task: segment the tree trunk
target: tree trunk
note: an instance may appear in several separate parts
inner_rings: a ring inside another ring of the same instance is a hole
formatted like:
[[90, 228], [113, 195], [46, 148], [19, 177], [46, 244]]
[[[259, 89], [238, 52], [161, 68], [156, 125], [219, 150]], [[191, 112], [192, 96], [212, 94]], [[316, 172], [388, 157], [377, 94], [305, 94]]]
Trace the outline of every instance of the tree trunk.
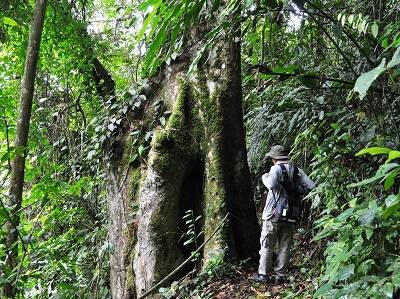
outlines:
[[[8, 251], [6, 262], [7, 271], [12, 271], [17, 264], [18, 254], [18, 228], [20, 219], [19, 212], [21, 208], [25, 165], [25, 159], [27, 152], [27, 145], [30, 119], [31, 115], [34, 89], [34, 84], [41, 40], [47, 3], [47, 0], [38, 0], [33, 13], [31, 27], [24, 72], [24, 77], [22, 82], [19, 112], [15, 141], [14, 143], [16, 154], [12, 164], [12, 169], [9, 196], [9, 203], [12, 208], [11, 213], [11, 220], [7, 225], [6, 247]], [[4, 297], [14, 298], [16, 294], [15, 282], [11, 281], [4, 286], [3, 293]]]
[[[247, 163], [243, 124], [240, 59], [240, 43], [234, 35], [222, 36], [214, 48], [204, 55], [209, 58], [201, 60], [193, 80], [187, 77], [188, 68], [202, 45], [199, 41], [204, 35], [205, 28], [198, 25], [190, 38], [199, 46], [190, 49], [176, 61], [163, 68], [147, 90], [147, 101], [142, 105], [143, 109], [124, 118], [119, 134], [110, 140], [107, 159], [108, 163], [108, 196], [110, 215], [110, 240], [115, 250], [111, 257], [111, 286], [113, 299], [137, 298], [179, 266], [184, 259], [215, 231], [225, 215], [229, 213], [229, 220], [204, 247], [201, 256], [203, 268], [213, 258], [222, 256], [241, 259], [257, 256], [259, 232], [254, 204], [252, 198], [250, 175]], [[129, 162], [139, 145], [146, 145], [144, 141], [134, 142], [138, 135], [129, 134], [140, 122], [142, 130], [154, 132], [147, 156], [141, 160], [139, 166], [136, 160]], [[195, 222], [197, 231], [203, 230], [204, 234], [196, 239], [197, 243], [184, 246], [181, 239], [182, 232], [188, 232], [188, 225]], [[164, 127], [158, 120], [168, 114], [167, 110], [172, 112]], [[174, 278], [178, 279], [194, 268], [186, 268]], [[193, 211], [194, 219], [183, 218], [188, 210]], [[156, 108], [161, 100], [164, 108], [163, 112]], [[202, 216], [199, 221], [193, 220], [198, 216]]]

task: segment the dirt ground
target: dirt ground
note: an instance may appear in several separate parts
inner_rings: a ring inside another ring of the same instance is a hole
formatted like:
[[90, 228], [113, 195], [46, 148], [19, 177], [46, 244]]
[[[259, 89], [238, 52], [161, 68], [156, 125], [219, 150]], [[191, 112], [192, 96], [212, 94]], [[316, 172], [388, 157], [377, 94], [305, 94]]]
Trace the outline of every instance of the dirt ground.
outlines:
[[316, 271], [320, 269], [318, 265], [323, 257], [324, 246], [320, 243], [311, 241], [309, 237], [296, 234], [294, 238], [295, 244], [291, 253], [291, 264], [288, 275], [287, 281], [281, 285], [275, 285], [271, 283], [266, 284], [257, 282], [251, 278], [251, 274], [257, 272], [258, 264], [255, 262], [236, 267], [228, 276], [222, 277], [218, 280], [211, 283], [207, 286], [207, 291], [212, 294], [212, 298], [221, 299], [254, 299], [273, 298], [277, 299], [282, 298], [312, 298], [315, 288], [315, 281]]
[[285, 283], [281, 285], [265, 284], [254, 281], [251, 277], [252, 273], [257, 272], [257, 264], [238, 267], [233, 274], [228, 277], [224, 277], [217, 281], [210, 283], [207, 289], [208, 292], [213, 294], [211, 298], [220, 299], [244, 299], [281, 298], [312, 298], [312, 295], [308, 295], [313, 288], [313, 283], [305, 274], [299, 273], [296, 275], [289, 275], [290, 279]]

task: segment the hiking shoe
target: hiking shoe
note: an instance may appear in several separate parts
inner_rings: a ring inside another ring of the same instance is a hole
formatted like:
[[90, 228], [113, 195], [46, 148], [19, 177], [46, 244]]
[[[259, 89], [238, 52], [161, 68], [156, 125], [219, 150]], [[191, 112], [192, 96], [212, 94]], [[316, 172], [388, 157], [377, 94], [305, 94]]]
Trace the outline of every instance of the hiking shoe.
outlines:
[[256, 273], [253, 273], [251, 276], [253, 280], [258, 281], [256, 282], [267, 283], [269, 282], [269, 278], [265, 275]]
[[274, 285], [281, 285], [285, 283], [285, 278], [282, 276], [278, 276], [278, 275], [274, 277]]

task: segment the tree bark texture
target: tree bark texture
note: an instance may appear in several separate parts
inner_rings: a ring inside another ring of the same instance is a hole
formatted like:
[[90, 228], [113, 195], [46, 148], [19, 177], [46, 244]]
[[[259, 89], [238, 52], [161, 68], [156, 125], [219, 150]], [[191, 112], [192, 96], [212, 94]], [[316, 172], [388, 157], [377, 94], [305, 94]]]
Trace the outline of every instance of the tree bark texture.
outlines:
[[[138, 297], [175, 269], [195, 248], [193, 244], [184, 246], [180, 236], [189, 228], [182, 219], [188, 209], [194, 212], [194, 217], [201, 216], [201, 220], [195, 223], [197, 231], [203, 230], [204, 234], [197, 240], [199, 245], [213, 233], [227, 213], [230, 213], [229, 220], [205, 246], [201, 256], [202, 264], [198, 267], [205, 267], [211, 258], [222, 255], [241, 259], [257, 256], [259, 232], [252, 194], [249, 169], [247, 163], [245, 140], [243, 125], [240, 59], [240, 43], [235, 35], [223, 36], [213, 49], [208, 52], [201, 61], [193, 79], [188, 78], [187, 71], [202, 44], [197, 42], [204, 36], [204, 29], [199, 25], [190, 37], [198, 46], [187, 51], [176, 61], [162, 69], [160, 74], [154, 78], [146, 92], [147, 100], [142, 109], [124, 117], [119, 133], [109, 140], [108, 160], [108, 187], [107, 194], [110, 210], [110, 241], [114, 247], [114, 252], [110, 257], [112, 298], [125, 299]], [[153, 134], [147, 156], [138, 163], [128, 161], [136, 151], [137, 144], [130, 132], [139, 123]], [[167, 111], [172, 111], [164, 127], [157, 121], [160, 115], [168, 115]], [[162, 113], [155, 111], [154, 104], [162, 101], [164, 109]], [[193, 265], [180, 273], [181, 277], [193, 269]]]
[[[34, 85], [38, 59], [47, 3], [47, 0], [37, 0], [32, 18], [27, 54], [25, 62], [24, 77], [22, 82], [18, 120], [16, 131], [16, 135], [14, 144], [16, 152], [15, 158], [12, 162], [12, 169], [9, 196], [9, 203], [12, 208], [10, 215], [12, 215], [11, 222], [7, 224], [7, 228], [8, 234], [6, 238], [6, 244], [8, 251], [8, 255], [6, 261], [6, 266], [10, 272], [17, 265], [18, 251], [17, 241], [18, 239], [18, 229], [20, 218], [19, 213], [22, 202], [22, 198], [25, 168], [25, 157], [27, 153], [28, 134], [32, 108], [34, 89]], [[14, 282], [7, 283], [3, 290], [4, 297], [15, 298], [16, 291]]]

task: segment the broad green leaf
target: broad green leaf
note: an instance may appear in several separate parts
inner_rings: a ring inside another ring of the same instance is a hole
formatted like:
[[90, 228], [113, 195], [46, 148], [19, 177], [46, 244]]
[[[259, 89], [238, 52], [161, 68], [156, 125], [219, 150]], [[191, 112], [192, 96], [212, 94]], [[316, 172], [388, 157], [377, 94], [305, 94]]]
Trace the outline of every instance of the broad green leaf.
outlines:
[[384, 189], [387, 190], [388, 190], [393, 186], [395, 178], [400, 171], [400, 165], [398, 168], [393, 171], [386, 177], [384, 185]]
[[348, 21], [350, 25], [352, 24], [354, 19], [354, 15], [350, 15], [348, 18]]
[[375, 175], [375, 176], [372, 177], [364, 180], [360, 182], [356, 183], [349, 184], [347, 187], [350, 188], [365, 185], [370, 183], [379, 179], [382, 179], [386, 177], [390, 174], [389, 172], [393, 169], [398, 167], [400, 166], [396, 163], [390, 163], [382, 165], [381, 165]]
[[7, 160], [11, 159], [16, 155], [13, 152], [9, 151], [5, 153], [1, 156], [0, 161], [2, 163], [6, 162]]
[[367, 30], [369, 25], [366, 20], [363, 20], [362, 25], [363, 33], [365, 34]]
[[382, 154], [386, 154], [390, 153], [391, 149], [387, 148], [379, 147], [370, 147], [372, 148], [367, 148], [360, 151], [355, 155], [357, 156], [361, 156], [359, 155], [368, 154], [366, 153], [373, 155]]
[[352, 208], [349, 208], [337, 216], [337, 219], [340, 221], [346, 221], [348, 217], [352, 216], [354, 213], [355, 208], [354, 207], [350, 207]]
[[374, 232], [375, 231], [371, 228], [366, 227], [364, 230], [367, 240], [370, 240]]
[[369, 227], [371, 227], [371, 225], [374, 219], [375, 219], [376, 211], [372, 209], [369, 210], [368, 210], [359, 218], [359, 222], [363, 225]]
[[386, 174], [381, 174], [379, 175], [375, 175], [375, 176], [361, 181], [356, 183], [352, 183], [348, 185], [347, 184], [347, 188], [359, 187], [360, 186], [366, 185], [379, 179], [383, 178]]
[[163, 116], [159, 118], [159, 120], [162, 126], [165, 126], [166, 122], [165, 117], [164, 118]]
[[332, 284], [330, 283], [326, 283], [328, 284], [323, 285], [320, 287], [318, 289], [315, 293], [313, 297], [314, 298], [321, 298], [321, 296], [322, 296], [332, 289]]
[[59, 269], [61, 269], [67, 276], [68, 274], [69, 268], [65, 263], [61, 262], [58, 263]]
[[393, 260], [389, 266], [386, 270], [391, 272], [393, 271], [400, 270], [400, 259], [398, 256], [394, 261]]
[[144, 2], [143, 2], [139, 5], [138, 10], [142, 12], [146, 12], [149, 8], [159, 3], [159, 0], [149, 0]]
[[[23, 267], [28, 268], [30, 263], [30, 261], [28, 257], [25, 257], [22, 262]], [[28, 240], [29, 242], [29, 239]]]
[[391, 277], [392, 282], [395, 286], [400, 287], [400, 271], [397, 271], [393, 273]]
[[[143, 23], [142, 27], [139, 32], [137, 36], [136, 41], [139, 41], [148, 28], [150, 23], [154, 21], [154, 17], [158, 11], [159, 6], [162, 4], [162, 0], [155, 1], [151, 0], [152, 1], [148, 1], [153, 3], [152, 5], [154, 6], [152, 11], [147, 17]], [[157, 27], [157, 24], [152, 23], [152, 28]]]
[[[147, 34], [148, 37], [153, 37], [153, 36], [156, 31], [158, 32], [156, 36], [158, 35], [159, 37], [160, 33], [161, 33], [165, 35], [165, 28], [167, 23], [159, 20], [162, 20], [162, 15], [159, 13], [158, 13], [152, 18], [151, 23], [150, 29], [151, 27], [151, 29]], [[161, 6], [159, 9], [160, 11], [163, 10]], [[154, 25], [156, 24], [161, 24], [159, 25]], [[162, 6], [164, 6], [163, 4]], [[162, 28], [159, 28], [160, 27]]]
[[342, 230], [349, 229], [351, 225], [347, 225], [342, 222], [335, 222], [328, 225], [327, 227], [324, 223], [324, 229], [315, 236], [313, 238], [314, 241], [316, 241], [324, 238], [330, 236], [336, 236], [339, 229]]
[[375, 22], [374, 22], [371, 27], [371, 31], [372, 35], [376, 38], [378, 34], [379, 28], [378, 24]]
[[398, 47], [392, 58], [392, 60], [388, 63], [387, 68], [392, 68], [397, 65], [400, 64], [400, 47]]
[[392, 194], [388, 196], [385, 200], [385, 204], [388, 208], [389, 207], [393, 206], [400, 202], [400, 198], [395, 195]]
[[273, 69], [273, 72], [276, 73], [286, 73], [293, 74], [293, 73], [297, 68], [297, 66], [295, 65], [291, 65], [287, 67], [278, 66]]
[[341, 23], [342, 27], [344, 27], [346, 22], [346, 17], [344, 14], [341, 19]]
[[389, 207], [383, 211], [382, 217], [385, 221], [387, 219], [392, 215], [399, 210], [400, 206], [400, 203], [398, 203], [394, 205]]
[[338, 276], [338, 280], [345, 280], [352, 276], [354, 274], [354, 270], [355, 268], [354, 264], [350, 264], [339, 271]]
[[143, 155], [142, 154], [145, 149], [146, 148], [142, 145], [140, 145], [138, 149], [139, 155]]
[[386, 59], [384, 58], [379, 66], [366, 73], [365, 73], [358, 78], [356, 82], [354, 87], [354, 91], [359, 93], [359, 96], [361, 100], [365, 97], [367, 92], [371, 85], [385, 69], [385, 67]]
[[395, 213], [400, 207], [400, 200], [397, 196], [392, 194], [393, 195], [388, 196], [385, 200], [386, 209], [383, 211], [382, 218], [385, 219], [386, 219]]
[[134, 154], [134, 156], [133, 154], [129, 161], [129, 163], [131, 163], [135, 161], [138, 157], [138, 154]]
[[396, 159], [400, 158], [400, 151], [393, 151], [393, 150], [389, 152], [389, 155], [387, 161], [384, 163], [388, 163], [393, 160]]
[[14, 26], [18, 26], [18, 23], [12, 19], [7, 17], [4, 17], [3, 19], [3, 23], [6, 25]]
[[385, 283], [383, 286], [382, 290], [386, 297], [387, 298], [393, 298], [394, 290], [394, 285], [390, 283]]

